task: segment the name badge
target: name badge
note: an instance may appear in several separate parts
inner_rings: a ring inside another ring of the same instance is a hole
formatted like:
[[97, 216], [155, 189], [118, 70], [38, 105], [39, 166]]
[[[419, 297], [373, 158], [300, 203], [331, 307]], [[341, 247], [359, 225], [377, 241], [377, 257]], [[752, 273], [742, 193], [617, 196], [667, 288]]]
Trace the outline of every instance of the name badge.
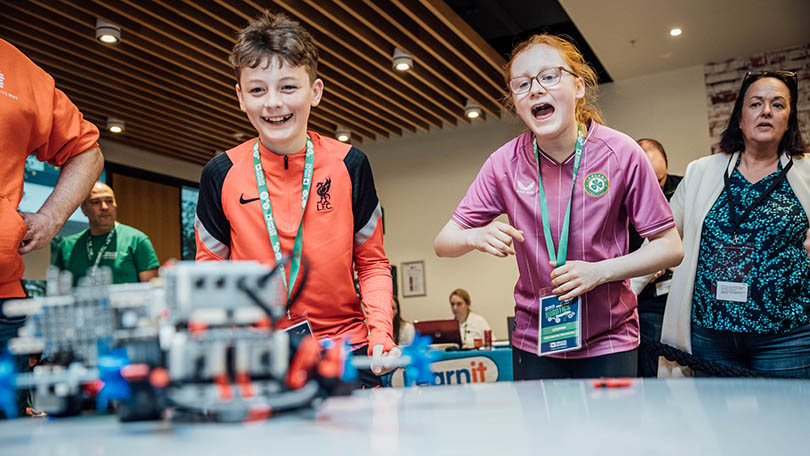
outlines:
[[291, 346], [297, 346], [304, 338], [309, 336], [313, 336], [313, 332], [309, 323], [307, 319], [302, 319], [302, 320], [291, 326], [282, 330], [284, 332], [288, 333], [289, 339], [290, 337]]
[[111, 260], [115, 260], [117, 257], [117, 252], [115, 251], [108, 251], [110, 252], [106, 252], [102, 255], [102, 259]]
[[655, 297], [666, 295], [669, 293], [671, 285], [672, 279], [668, 279], [655, 284]]
[[581, 324], [580, 301], [579, 297], [565, 301], [559, 301], [558, 296], [548, 296], [539, 299], [539, 320], [538, 355], [541, 356], [573, 350], [581, 348]]
[[758, 261], [757, 252], [752, 244], [744, 243], [742, 244], [723, 244], [715, 250], [712, 257], [714, 278], [712, 293], [718, 301], [727, 301], [743, 303], [748, 301], [750, 283], [754, 266]]
[[716, 299], [722, 301], [729, 301], [745, 303], [748, 301], [748, 289], [749, 287], [747, 283], [732, 282], [722, 281], [718, 281], [716, 285]]

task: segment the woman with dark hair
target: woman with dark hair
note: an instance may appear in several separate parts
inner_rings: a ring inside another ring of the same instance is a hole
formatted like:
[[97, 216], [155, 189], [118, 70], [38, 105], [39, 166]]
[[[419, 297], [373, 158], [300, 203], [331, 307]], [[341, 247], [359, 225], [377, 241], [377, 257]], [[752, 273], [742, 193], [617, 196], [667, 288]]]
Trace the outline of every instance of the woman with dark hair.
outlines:
[[412, 343], [415, 333], [415, 329], [412, 323], [405, 320], [401, 317], [399, 301], [396, 296], [392, 296], [392, 304], [393, 326], [393, 339], [399, 346], [408, 345]]
[[[757, 370], [767, 375], [810, 378], [810, 262], [804, 245], [810, 222], [810, 159], [806, 159], [797, 116], [797, 78], [795, 73], [786, 71], [749, 72], [744, 78], [727, 127], [720, 143], [722, 153], [702, 158], [691, 163], [671, 202], [676, 225], [683, 239], [685, 255], [682, 263], [675, 271], [664, 317], [661, 341], [692, 353], [699, 358], [732, 366]], [[663, 361], [658, 375], [690, 373], [674, 364]]]

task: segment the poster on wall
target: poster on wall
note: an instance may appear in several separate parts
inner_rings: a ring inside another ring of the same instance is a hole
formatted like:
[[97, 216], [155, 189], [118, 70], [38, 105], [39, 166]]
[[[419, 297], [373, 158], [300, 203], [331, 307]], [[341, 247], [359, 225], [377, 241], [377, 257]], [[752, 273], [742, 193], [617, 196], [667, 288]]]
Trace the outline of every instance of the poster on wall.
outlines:
[[424, 261], [416, 261], [414, 262], [406, 262], [401, 264], [402, 272], [402, 297], [422, 296], [426, 295]]

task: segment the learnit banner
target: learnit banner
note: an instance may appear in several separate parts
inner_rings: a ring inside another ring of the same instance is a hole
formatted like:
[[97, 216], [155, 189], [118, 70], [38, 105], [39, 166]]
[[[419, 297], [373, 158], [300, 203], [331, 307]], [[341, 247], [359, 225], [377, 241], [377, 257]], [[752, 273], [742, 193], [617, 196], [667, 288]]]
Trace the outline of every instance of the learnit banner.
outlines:
[[[497, 381], [499, 376], [499, 370], [497, 364], [490, 357], [480, 356], [470, 357], [448, 360], [433, 362], [430, 367], [434, 377], [433, 381], [433, 385], [446, 385], [472, 383], [493, 383]], [[405, 385], [405, 370], [401, 368], [392, 373], [391, 386], [400, 387]]]

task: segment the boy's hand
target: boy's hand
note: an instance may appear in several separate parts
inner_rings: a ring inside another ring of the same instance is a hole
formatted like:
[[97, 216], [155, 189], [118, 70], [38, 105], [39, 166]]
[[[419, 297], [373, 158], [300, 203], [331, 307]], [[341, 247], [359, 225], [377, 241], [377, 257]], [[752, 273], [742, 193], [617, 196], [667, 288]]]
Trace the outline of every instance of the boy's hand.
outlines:
[[469, 230], [470, 234], [470, 244], [477, 250], [499, 257], [505, 257], [508, 255], [514, 255], [515, 251], [512, 245], [513, 239], [523, 242], [525, 240], [523, 232], [505, 223], [496, 221], [488, 226]]
[[[604, 282], [603, 272], [599, 264], [582, 261], [567, 261], [564, 265], [554, 269], [551, 274], [552, 284], [555, 288], [551, 291], [562, 301], [569, 300], [586, 293]], [[553, 267], [556, 263], [549, 262]]]
[[381, 345], [375, 345], [372, 349], [371, 370], [374, 374], [379, 376], [384, 375], [392, 371], [398, 367], [397, 365], [391, 365], [390, 361], [395, 359], [398, 360], [402, 353], [400, 349], [396, 346], [390, 349], [387, 353], [383, 353], [384, 346], [380, 344]]

